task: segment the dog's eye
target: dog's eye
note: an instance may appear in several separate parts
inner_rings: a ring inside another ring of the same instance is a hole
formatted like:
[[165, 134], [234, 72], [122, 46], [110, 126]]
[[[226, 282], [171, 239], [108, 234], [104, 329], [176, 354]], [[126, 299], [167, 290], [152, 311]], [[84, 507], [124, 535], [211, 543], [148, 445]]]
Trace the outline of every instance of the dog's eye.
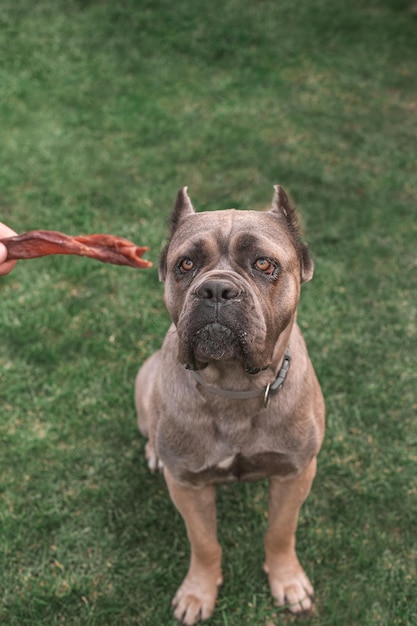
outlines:
[[190, 271], [194, 268], [194, 264], [192, 260], [188, 258], [186, 258], [181, 261], [179, 266], [180, 270], [184, 273], [186, 273]]
[[261, 272], [267, 275], [271, 275], [275, 272], [276, 267], [270, 260], [264, 257], [262, 257], [257, 259], [254, 265], [255, 268]]

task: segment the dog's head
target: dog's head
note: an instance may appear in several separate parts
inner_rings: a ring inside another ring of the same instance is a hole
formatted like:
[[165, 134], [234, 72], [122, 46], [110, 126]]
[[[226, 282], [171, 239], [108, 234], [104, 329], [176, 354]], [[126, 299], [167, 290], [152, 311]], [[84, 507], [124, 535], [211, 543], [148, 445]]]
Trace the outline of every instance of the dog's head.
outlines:
[[189, 198], [186, 186], [179, 191], [171, 220], [171, 233], [167, 244], [161, 254], [159, 271], [161, 280], [165, 282], [165, 299], [168, 310], [177, 329], [179, 340], [179, 361], [189, 369], [200, 369], [213, 361], [240, 361], [248, 372], [256, 373], [270, 365], [274, 347], [281, 333], [294, 323], [299, 297], [301, 283], [310, 280], [313, 274], [313, 263], [301, 238], [299, 225], [295, 209], [281, 186], [277, 185], [270, 210], [265, 212], [228, 210], [196, 213]]

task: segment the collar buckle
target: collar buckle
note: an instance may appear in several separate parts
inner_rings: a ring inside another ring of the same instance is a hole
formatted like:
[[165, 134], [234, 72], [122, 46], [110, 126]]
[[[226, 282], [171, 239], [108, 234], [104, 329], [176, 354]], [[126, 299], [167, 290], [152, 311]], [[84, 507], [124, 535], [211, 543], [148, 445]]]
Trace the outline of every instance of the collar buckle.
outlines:
[[267, 408], [268, 404], [269, 404], [270, 396], [271, 383], [268, 383], [265, 388], [264, 396], [263, 400], [263, 404], [264, 408]]

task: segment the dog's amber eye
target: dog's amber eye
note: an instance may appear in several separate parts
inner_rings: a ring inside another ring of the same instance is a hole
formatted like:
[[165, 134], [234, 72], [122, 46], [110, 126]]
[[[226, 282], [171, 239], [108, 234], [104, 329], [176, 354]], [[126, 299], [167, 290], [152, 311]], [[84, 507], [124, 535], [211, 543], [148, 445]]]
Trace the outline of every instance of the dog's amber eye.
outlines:
[[265, 274], [269, 275], [273, 274], [274, 270], [275, 270], [275, 266], [269, 259], [262, 257], [255, 262], [255, 268]]
[[187, 272], [188, 272], [194, 268], [194, 264], [192, 260], [187, 258], [181, 261], [180, 266], [181, 271], [186, 273]]

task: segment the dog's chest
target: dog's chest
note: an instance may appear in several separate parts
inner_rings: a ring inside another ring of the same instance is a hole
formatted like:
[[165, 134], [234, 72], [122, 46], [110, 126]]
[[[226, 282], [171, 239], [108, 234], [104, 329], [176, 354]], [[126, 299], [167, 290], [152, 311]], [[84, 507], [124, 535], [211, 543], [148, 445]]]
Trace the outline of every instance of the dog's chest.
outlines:
[[297, 458], [283, 449], [280, 441], [267, 432], [260, 430], [253, 424], [239, 424], [235, 423], [231, 426], [217, 423], [215, 432], [210, 439], [210, 444], [207, 438], [202, 446], [204, 438], [200, 439], [199, 454], [195, 456], [191, 454], [188, 458], [183, 458], [183, 467], [181, 473], [181, 480], [196, 485], [211, 483], [258, 480], [273, 476], [288, 476], [297, 472], [299, 468]]
[[285, 477], [297, 472], [297, 464], [290, 456], [283, 453], [267, 451], [247, 456], [239, 453], [224, 458], [216, 464], [198, 468], [186, 468], [182, 469], [180, 479], [181, 481], [195, 485], [215, 483], [223, 483], [241, 481], [254, 481], [273, 476]]

